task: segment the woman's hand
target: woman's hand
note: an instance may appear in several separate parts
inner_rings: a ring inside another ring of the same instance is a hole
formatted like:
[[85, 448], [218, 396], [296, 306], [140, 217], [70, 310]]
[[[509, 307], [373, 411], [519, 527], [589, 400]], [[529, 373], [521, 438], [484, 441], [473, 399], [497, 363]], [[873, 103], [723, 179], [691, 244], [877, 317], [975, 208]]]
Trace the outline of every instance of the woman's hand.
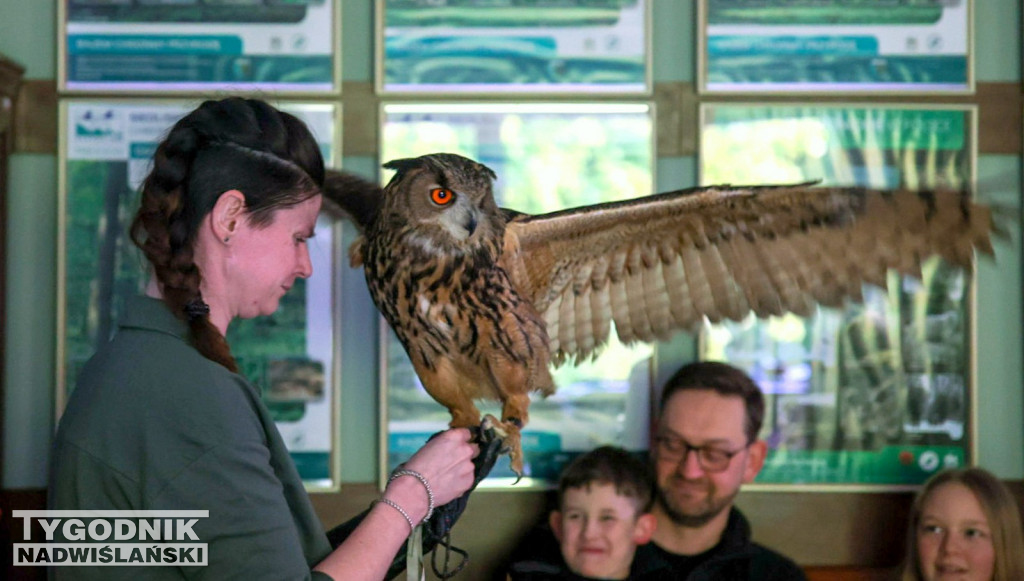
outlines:
[[[470, 443], [471, 433], [467, 428], [445, 430], [433, 437], [402, 466], [406, 469], [417, 472], [425, 478], [430, 485], [433, 495], [435, 508], [443, 505], [463, 495], [474, 484], [474, 465], [472, 460], [479, 452], [479, 447], [475, 444]], [[427, 511], [427, 493], [422, 483], [412, 476], [401, 476], [388, 484], [384, 496], [402, 506], [417, 523], [425, 516]]]

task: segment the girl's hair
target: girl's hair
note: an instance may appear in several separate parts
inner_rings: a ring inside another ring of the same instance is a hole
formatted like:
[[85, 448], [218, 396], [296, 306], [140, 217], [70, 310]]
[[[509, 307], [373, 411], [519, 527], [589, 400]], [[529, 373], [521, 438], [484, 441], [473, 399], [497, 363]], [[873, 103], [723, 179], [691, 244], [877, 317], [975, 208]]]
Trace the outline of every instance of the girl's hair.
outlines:
[[316, 140], [300, 120], [259, 100], [233, 97], [217, 101], [207, 101], [176, 123], [156, 149], [152, 169], [142, 184], [141, 202], [130, 229], [131, 238], [151, 263], [165, 301], [175, 315], [189, 323], [193, 344], [206, 357], [236, 372], [237, 366], [224, 337], [208, 318], [209, 310], [200, 293], [202, 274], [193, 259], [194, 245], [200, 224], [224, 192], [237, 189], [244, 195], [248, 221], [256, 227], [265, 227], [272, 223], [276, 209], [297, 204], [320, 193], [324, 178], [324, 162]]
[[1011, 492], [998, 478], [982, 468], [972, 467], [940, 472], [928, 480], [915, 499], [911, 509], [908, 531], [906, 560], [903, 577], [904, 581], [920, 581], [923, 577], [918, 556], [918, 531], [924, 505], [931, 494], [941, 486], [950, 483], [960, 483], [971, 491], [981, 506], [991, 531], [995, 558], [993, 581], [1014, 581], [1024, 579], [1024, 533], [1019, 508]]

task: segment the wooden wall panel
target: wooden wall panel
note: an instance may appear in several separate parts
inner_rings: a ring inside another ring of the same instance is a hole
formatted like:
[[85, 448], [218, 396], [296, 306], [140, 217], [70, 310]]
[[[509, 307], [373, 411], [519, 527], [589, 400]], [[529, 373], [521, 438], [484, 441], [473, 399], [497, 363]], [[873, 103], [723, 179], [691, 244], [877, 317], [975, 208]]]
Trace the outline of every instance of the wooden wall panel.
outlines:
[[[698, 108], [701, 102], [725, 103], [754, 101], [764, 103], [804, 102], [870, 104], [976, 104], [979, 109], [979, 154], [1020, 154], [1022, 146], [1022, 108], [1024, 104], [1019, 83], [978, 83], [976, 93], [971, 95], [905, 97], [844, 95], [817, 95], [804, 98], [771, 96], [698, 95], [693, 84], [680, 82], [655, 83], [651, 100], [655, 103], [657, 118], [655, 125], [656, 131], [657, 153], [659, 157], [679, 157], [697, 155], [699, 140]], [[15, 124], [15, 152], [55, 153], [57, 146], [57, 96], [55, 82], [48, 80], [31, 80], [23, 83], [19, 96]], [[379, 149], [380, 97], [374, 93], [373, 84], [366, 82], [344, 82], [341, 101], [343, 109], [343, 155], [376, 156]], [[421, 94], [416, 102], [451, 101], [452, 97], [442, 98]], [[613, 101], [609, 96], [597, 96], [592, 101]], [[565, 101], [564, 96], [547, 100]]]
[[[5, 324], [6, 302], [6, 247], [5, 234], [7, 230], [8, 214], [7, 210], [8, 158], [13, 150], [13, 128], [15, 120], [15, 101], [20, 90], [24, 68], [0, 54], [0, 227], [0, 291], [0, 421], [4, 417], [5, 401], [5, 388], [4, 384], [5, 368]], [[0, 483], [3, 478], [4, 456], [3, 452], [4, 446], [3, 434], [0, 430]]]

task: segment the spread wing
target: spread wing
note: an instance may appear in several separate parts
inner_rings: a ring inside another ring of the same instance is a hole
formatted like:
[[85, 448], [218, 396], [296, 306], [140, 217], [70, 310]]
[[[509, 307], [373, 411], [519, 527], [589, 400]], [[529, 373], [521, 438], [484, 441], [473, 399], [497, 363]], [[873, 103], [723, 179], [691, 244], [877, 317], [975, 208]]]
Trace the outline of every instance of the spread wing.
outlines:
[[954, 191], [921, 192], [799, 186], [695, 188], [626, 201], [582, 207], [540, 216], [509, 212], [502, 263], [520, 294], [531, 300], [545, 318], [554, 362], [588, 357], [606, 341], [612, 321], [622, 342], [664, 340], [676, 329], [694, 329], [706, 317], [712, 321], [743, 319], [751, 310], [761, 317], [790, 311], [807, 317], [816, 303], [838, 307], [848, 298], [860, 300], [862, 282], [885, 286], [887, 268], [919, 276], [921, 262], [935, 253], [954, 265], [970, 268], [975, 247], [991, 254], [992, 215], [989, 208], [973, 203], [968, 194]]

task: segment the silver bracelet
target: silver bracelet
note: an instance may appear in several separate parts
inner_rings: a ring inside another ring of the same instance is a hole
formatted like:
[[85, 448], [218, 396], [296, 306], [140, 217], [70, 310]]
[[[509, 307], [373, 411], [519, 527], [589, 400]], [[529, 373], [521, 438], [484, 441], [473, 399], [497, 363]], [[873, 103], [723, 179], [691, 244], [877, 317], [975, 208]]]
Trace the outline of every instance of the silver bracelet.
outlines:
[[406, 511], [402, 508], [396, 503], [387, 498], [382, 498], [378, 501], [397, 510], [406, 520], [410, 527], [410, 531], [414, 531], [415, 527], [412, 520]]
[[429, 520], [433, 513], [435, 506], [434, 496], [430, 484], [424, 476], [417, 471], [401, 468], [392, 473], [388, 480], [388, 483], [402, 476], [412, 476], [419, 480], [426, 489], [428, 500], [428, 507], [427, 512], [423, 519], [423, 522]]

